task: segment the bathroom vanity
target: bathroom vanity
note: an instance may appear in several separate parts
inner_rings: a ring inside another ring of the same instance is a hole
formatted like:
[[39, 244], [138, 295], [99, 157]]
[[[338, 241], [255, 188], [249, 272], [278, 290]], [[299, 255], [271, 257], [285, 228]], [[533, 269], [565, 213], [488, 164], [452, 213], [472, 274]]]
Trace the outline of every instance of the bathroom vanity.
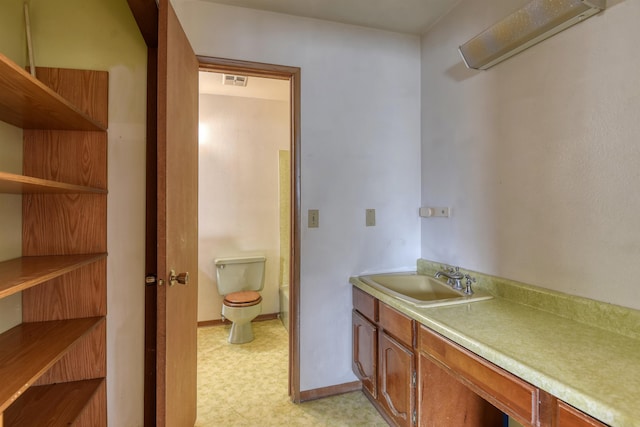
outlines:
[[[513, 303], [499, 298], [450, 307], [417, 308], [396, 298], [390, 298], [364, 282], [353, 278], [353, 371], [362, 382], [363, 390], [389, 424], [399, 426], [502, 426], [505, 414], [525, 426], [571, 427], [607, 425], [562, 400], [564, 395], [581, 402], [581, 395], [574, 393], [575, 384], [557, 384], [545, 378], [546, 371], [535, 377], [538, 384], [521, 378], [519, 372], [534, 379], [524, 361], [516, 360], [510, 352], [499, 347], [500, 337], [509, 328], [521, 328], [520, 321], [532, 321], [553, 315], [524, 307], [512, 307]], [[608, 414], [616, 419], [610, 425], [640, 425], [634, 404], [621, 403], [620, 414]], [[552, 347], [555, 333], [551, 332], [532, 343], [534, 347], [547, 340]], [[461, 341], [480, 353], [484, 351], [504, 366], [494, 363], [466, 348]], [[563, 356], [564, 346], [559, 346], [557, 357], [571, 359], [581, 354]], [[477, 342], [481, 336], [499, 336], [492, 342]], [[532, 367], [541, 362], [540, 355], [531, 354]], [[601, 392], [614, 392], [605, 380]], [[565, 328], [556, 318], [541, 327], [553, 324]], [[632, 339], [624, 342], [633, 348], [639, 342]], [[507, 338], [515, 347], [522, 343], [517, 339]], [[554, 352], [553, 347], [538, 352], [545, 358], [545, 352]], [[574, 344], [577, 352], [582, 352], [581, 343]], [[465, 335], [465, 324], [469, 324], [469, 336]], [[529, 334], [523, 333], [522, 340], [529, 340]], [[561, 363], [558, 369], [569, 369]], [[597, 404], [594, 409], [604, 412]], [[613, 363], [617, 356], [613, 350]], [[540, 384], [549, 385], [546, 390]], [[547, 363], [555, 364], [551, 358]], [[504, 321], [508, 318], [513, 324]], [[455, 338], [456, 342], [445, 335]]]
[[415, 410], [416, 371], [415, 341], [414, 343], [416, 322], [355, 287], [353, 293], [354, 308], [353, 313], [353, 370], [363, 383], [363, 388], [367, 395], [390, 423], [400, 426], [410, 426], [414, 424]]

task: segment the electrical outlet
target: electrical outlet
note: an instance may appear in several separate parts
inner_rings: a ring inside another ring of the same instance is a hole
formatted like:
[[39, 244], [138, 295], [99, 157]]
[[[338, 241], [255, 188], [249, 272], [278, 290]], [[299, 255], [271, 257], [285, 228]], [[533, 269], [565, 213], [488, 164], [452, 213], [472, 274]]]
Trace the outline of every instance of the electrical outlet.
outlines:
[[366, 226], [375, 226], [376, 222], [375, 217], [375, 209], [366, 209]]
[[450, 207], [421, 207], [419, 210], [419, 216], [424, 218], [435, 217], [450, 217]]
[[318, 228], [319, 226], [319, 210], [315, 209], [311, 209], [309, 210], [308, 211], [308, 228]]

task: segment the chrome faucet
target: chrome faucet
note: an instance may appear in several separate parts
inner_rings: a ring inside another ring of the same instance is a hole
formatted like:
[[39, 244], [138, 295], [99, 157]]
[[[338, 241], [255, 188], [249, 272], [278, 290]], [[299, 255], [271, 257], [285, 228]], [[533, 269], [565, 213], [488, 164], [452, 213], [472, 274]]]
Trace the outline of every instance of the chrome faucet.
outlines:
[[473, 291], [471, 287], [472, 283], [476, 283], [477, 279], [473, 277], [468, 274], [465, 274], [464, 277], [466, 280], [466, 287], [464, 291], [465, 294], [469, 296], [473, 295]]
[[449, 268], [442, 267], [443, 269], [435, 273], [434, 278], [439, 278], [443, 276], [447, 278], [447, 284], [451, 285], [454, 289], [461, 290], [462, 286], [461, 281], [464, 277], [463, 273], [459, 272], [459, 267], [447, 267]]

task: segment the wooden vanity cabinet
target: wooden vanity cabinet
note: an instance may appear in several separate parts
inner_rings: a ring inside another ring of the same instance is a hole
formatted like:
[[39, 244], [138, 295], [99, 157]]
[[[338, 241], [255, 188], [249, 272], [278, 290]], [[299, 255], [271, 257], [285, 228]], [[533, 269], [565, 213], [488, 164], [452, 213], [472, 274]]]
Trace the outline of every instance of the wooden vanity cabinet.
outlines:
[[371, 395], [374, 399], [377, 398], [377, 327], [371, 322], [354, 309], [352, 314], [353, 342], [353, 353], [352, 368], [357, 377], [361, 380], [363, 389]]
[[503, 427], [505, 413], [524, 426], [539, 427], [606, 427], [606, 425], [446, 338], [359, 289], [353, 287], [353, 371], [362, 382], [365, 393], [390, 425], [408, 427], [415, 425], [433, 427], [451, 426], [462, 427]]
[[419, 385], [417, 405], [418, 425], [424, 427], [459, 426], [502, 426], [503, 413], [470, 389], [448, 370], [421, 351], [419, 355], [418, 380]]
[[[418, 346], [420, 353], [443, 369], [449, 372], [451, 376], [470, 390], [496, 408], [515, 419], [524, 425], [531, 426], [538, 426], [538, 389], [532, 385], [483, 359], [440, 335], [421, 325], [419, 332], [419, 342]], [[447, 401], [450, 397], [440, 396], [440, 399]], [[480, 406], [483, 411], [489, 408]], [[480, 426], [484, 424], [474, 424]]]
[[415, 410], [416, 370], [415, 356], [413, 348], [415, 321], [385, 304], [380, 301], [379, 305], [378, 374], [378, 387], [379, 393], [378, 400], [386, 414], [397, 426], [408, 427], [415, 424], [416, 415]]
[[571, 406], [557, 399], [556, 423], [551, 425], [555, 427], [606, 427], [606, 425]]
[[606, 427], [605, 425], [540, 389], [469, 351], [426, 327], [421, 325], [418, 332], [419, 368], [419, 388], [418, 409], [420, 426], [431, 426], [450, 425], [476, 427], [501, 426], [503, 413], [516, 420], [524, 426], [547, 427]]
[[353, 311], [352, 315], [353, 335], [353, 354], [352, 367], [355, 374], [361, 381], [365, 393], [390, 425], [409, 427], [415, 424], [416, 357], [413, 347], [415, 322], [411, 319], [359, 289], [353, 287]]
[[375, 324], [378, 318], [378, 301], [373, 297], [354, 287], [353, 292], [352, 333], [352, 370], [362, 383], [363, 390], [373, 399], [377, 399], [377, 362], [378, 330]]
[[588, 415], [568, 404], [541, 390], [540, 393], [540, 427], [605, 427], [607, 425]]

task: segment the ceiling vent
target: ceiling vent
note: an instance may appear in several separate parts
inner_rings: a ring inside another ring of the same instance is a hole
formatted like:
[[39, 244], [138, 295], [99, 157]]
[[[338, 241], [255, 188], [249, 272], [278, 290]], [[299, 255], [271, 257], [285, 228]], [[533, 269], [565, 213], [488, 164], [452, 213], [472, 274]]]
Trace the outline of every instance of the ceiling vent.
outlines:
[[223, 74], [223, 85], [239, 86], [243, 87], [247, 86], [248, 78], [248, 76], [235, 75], [227, 74]]

